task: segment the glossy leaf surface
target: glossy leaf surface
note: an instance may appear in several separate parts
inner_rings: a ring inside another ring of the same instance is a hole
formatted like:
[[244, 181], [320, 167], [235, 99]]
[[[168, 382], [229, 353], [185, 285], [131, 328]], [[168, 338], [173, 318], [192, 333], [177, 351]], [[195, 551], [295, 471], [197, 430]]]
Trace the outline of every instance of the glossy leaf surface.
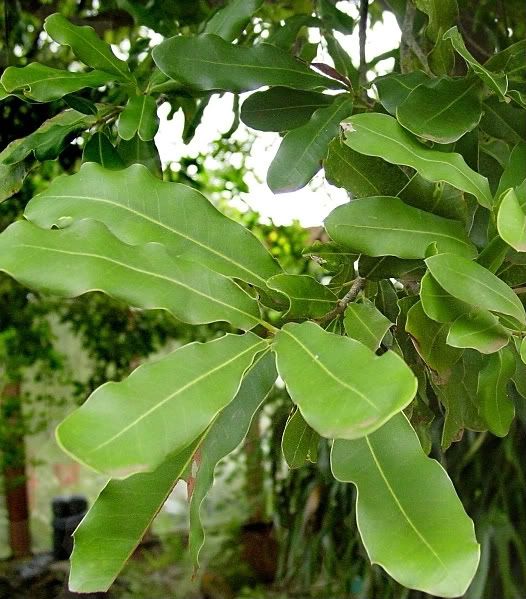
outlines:
[[327, 332], [311, 321], [300, 324], [288, 323], [277, 333], [274, 348], [276, 352], [278, 371], [285, 382], [290, 395], [309, 425], [321, 435], [330, 438], [359, 438], [375, 430], [396, 413], [409, 404], [416, 391], [416, 380], [408, 367], [399, 356], [392, 352], [378, 356], [358, 341]]
[[130, 140], [137, 134], [141, 140], [146, 141], [152, 140], [156, 134], [159, 126], [159, 120], [157, 116], [157, 107], [155, 99], [152, 96], [143, 95], [131, 97], [119, 118], [118, 125], [119, 136], [123, 139]]
[[499, 206], [497, 218], [497, 226], [500, 237], [509, 245], [519, 252], [526, 252], [526, 214], [514, 189], [509, 189], [504, 195]]
[[244, 373], [250, 366], [256, 354], [268, 345], [251, 332], [240, 336], [227, 334], [219, 339], [206, 343], [191, 343], [154, 362], [143, 365], [121, 382], [110, 382], [97, 389], [84, 404], [65, 419], [57, 428], [57, 438], [62, 448], [80, 462], [98, 471], [106, 473], [115, 478], [125, 478], [131, 474], [153, 470], [171, 454], [180, 452], [204, 432], [220, 411], [230, 403], [238, 391]]
[[430, 82], [432, 80], [423, 72], [418, 70], [409, 73], [401, 74], [389, 74], [374, 80], [374, 84], [378, 92], [379, 99], [381, 103], [390, 114], [395, 115], [398, 106], [402, 104], [408, 96], [417, 86]]
[[379, 564], [396, 580], [405, 586], [443, 597], [457, 597], [463, 595], [475, 573], [479, 559], [479, 547], [476, 540], [473, 523], [466, 513], [447, 474], [440, 464], [424, 455], [417, 436], [405, 416], [399, 413], [376, 432], [360, 440], [335, 440], [332, 451], [331, 463], [334, 476], [341, 481], [354, 483], [358, 487], [357, 510], [357, 525], [371, 562]]
[[106, 135], [102, 133], [97, 132], [90, 137], [84, 148], [83, 155], [83, 162], [94, 162], [99, 164], [106, 169], [113, 170], [118, 170], [125, 167], [124, 163], [121, 157]]
[[281, 447], [283, 455], [287, 464], [290, 469], [300, 468], [309, 462], [316, 463], [320, 438], [317, 432], [312, 429], [306, 422], [297, 408], [292, 414], [287, 421], [283, 434]]
[[460, 316], [451, 324], [447, 338], [447, 343], [453, 347], [464, 348], [473, 348], [484, 354], [490, 354], [498, 351], [508, 344], [510, 336], [509, 331], [499, 323], [499, 319], [491, 313], [485, 310], [474, 310]]

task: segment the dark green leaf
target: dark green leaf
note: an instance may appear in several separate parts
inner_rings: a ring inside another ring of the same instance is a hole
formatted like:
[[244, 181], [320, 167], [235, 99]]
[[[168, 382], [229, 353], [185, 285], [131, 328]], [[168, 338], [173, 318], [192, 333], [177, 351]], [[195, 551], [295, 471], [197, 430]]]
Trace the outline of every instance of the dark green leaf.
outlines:
[[281, 273], [272, 277], [266, 282], [268, 287], [283, 294], [288, 298], [289, 304], [289, 308], [284, 316], [291, 318], [320, 318], [335, 307], [338, 300], [337, 296], [328, 288], [309, 275], [298, 275]]
[[380, 102], [390, 114], [395, 115], [397, 109], [417, 86], [432, 81], [423, 71], [415, 71], [405, 74], [391, 74], [374, 79], [374, 84], [377, 90]]
[[99, 164], [103, 167], [110, 170], [116, 170], [124, 168], [124, 163], [120, 156], [105, 134], [101, 133], [95, 133], [88, 141], [84, 147], [83, 156], [83, 162], [94, 162]]
[[259, 9], [264, 0], [230, 0], [225, 6], [216, 11], [208, 21], [205, 26], [204, 32], [208, 34], [214, 34], [230, 42], [238, 38], [250, 21], [253, 14]]
[[118, 146], [118, 152], [126, 167], [136, 164], [140, 164], [146, 167], [150, 172], [158, 177], [162, 177], [162, 167], [160, 157], [154, 141], [142, 141], [137, 134], [130, 140], [122, 140]]
[[155, 99], [152, 96], [143, 95], [139, 96], [132, 96], [129, 100], [125, 108], [119, 117], [118, 126], [118, 132], [120, 137], [125, 140], [131, 140], [136, 134], [142, 141], [151, 141], [155, 136], [159, 126], [159, 120], [157, 116], [157, 107]]

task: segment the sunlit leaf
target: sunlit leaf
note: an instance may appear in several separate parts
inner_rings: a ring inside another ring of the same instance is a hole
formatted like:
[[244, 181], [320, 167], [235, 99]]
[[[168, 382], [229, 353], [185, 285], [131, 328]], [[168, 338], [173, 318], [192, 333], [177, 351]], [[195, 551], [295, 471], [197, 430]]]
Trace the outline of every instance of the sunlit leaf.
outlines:
[[155, 99], [152, 96], [142, 95], [131, 97], [119, 118], [118, 127], [119, 136], [125, 140], [130, 140], [137, 134], [142, 141], [149, 141], [153, 139], [157, 132], [159, 125], [159, 120], [157, 116], [157, 107]]
[[300, 410], [296, 409], [289, 418], [284, 429], [281, 446], [283, 455], [287, 463], [288, 467], [292, 469], [299, 468], [309, 462], [316, 463], [320, 438], [317, 432], [312, 429], [306, 422], [301, 414]]
[[365, 345], [371, 350], [376, 351], [380, 345], [382, 340], [392, 324], [371, 302], [367, 301], [362, 303], [352, 303], [346, 308], [344, 316], [344, 322], [345, 330], [348, 336], [359, 341]]
[[485, 310], [475, 310], [461, 315], [451, 324], [446, 340], [447, 344], [459, 348], [472, 348], [484, 354], [490, 354], [498, 351], [509, 343], [510, 335], [509, 331], [501, 324], [496, 316]]
[[510, 188], [503, 196], [498, 210], [497, 221], [497, 226], [500, 237], [508, 244], [516, 250], [520, 252], [526, 252], [526, 215], [514, 189]]

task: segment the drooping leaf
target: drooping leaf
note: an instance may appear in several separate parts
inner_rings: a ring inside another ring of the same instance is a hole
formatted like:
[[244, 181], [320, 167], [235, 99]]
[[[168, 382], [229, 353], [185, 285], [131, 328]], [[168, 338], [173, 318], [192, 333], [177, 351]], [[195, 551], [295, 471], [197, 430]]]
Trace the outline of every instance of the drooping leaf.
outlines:
[[80, 113], [74, 110], [68, 109], [47, 120], [37, 129], [26, 137], [11, 143], [2, 153], [2, 163], [7, 165], [19, 163], [32, 154], [38, 160], [42, 161], [56, 158], [64, 148], [67, 142], [74, 134], [91, 126], [96, 122], [97, 117]]
[[417, 302], [408, 311], [405, 325], [405, 329], [410, 335], [418, 353], [426, 364], [445, 378], [447, 378], [449, 371], [455, 363], [460, 358], [462, 351], [446, 344], [446, 340], [449, 328], [448, 323], [438, 323], [428, 318], [422, 307], [421, 302]]
[[60, 14], [56, 13], [47, 17], [44, 23], [44, 27], [49, 36], [59, 44], [69, 46], [77, 58], [92, 68], [109, 73], [124, 81], [135, 83], [135, 79], [131, 74], [127, 63], [117, 58], [112, 51], [109, 45], [98, 37], [93, 28], [86, 26], [78, 26], [73, 24]]
[[125, 140], [130, 140], [137, 134], [142, 141], [151, 141], [155, 136], [159, 126], [159, 120], [157, 116], [157, 107], [155, 99], [151, 96], [146, 95], [136, 96], [131, 97], [122, 113], [120, 115], [118, 123], [118, 132], [120, 137]]
[[287, 131], [305, 125], [310, 119], [315, 110], [331, 103], [335, 97], [317, 92], [298, 90], [280, 86], [276, 86], [264, 91], [252, 93], [244, 102], [241, 107], [240, 117], [243, 123], [252, 128], [263, 131]]
[[154, 175], [158, 178], [162, 178], [162, 167], [159, 153], [154, 141], [142, 141], [137, 134], [130, 140], [121, 140], [118, 146], [118, 153], [126, 166], [140, 164], [144, 166]]
[[451, 324], [447, 337], [447, 344], [459, 348], [472, 348], [484, 354], [491, 354], [498, 351], [509, 343], [510, 335], [509, 331], [501, 324], [496, 316], [486, 310], [474, 310], [461, 315]]
[[431, 275], [428, 271], [421, 280], [420, 291], [420, 296], [423, 309], [427, 316], [433, 320], [440, 323], [449, 323], [454, 321], [460, 316], [470, 311], [470, 305], [454, 297], [445, 291]]
[[514, 189], [510, 188], [504, 195], [499, 206], [497, 218], [497, 226], [500, 237], [509, 245], [519, 252], [526, 252], [526, 215]]
[[230, 403], [238, 391], [243, 375], [250, 366], [256, 354], [267, 347], [267, 343], [250, 332], [240, 336], [228, 334], [212, 342], [188, 344], [155, 362], [141, 366], [122, 382], [110, 382], [97, 389], [84, 404], [65, 419], [57, 428], [57, 438], [62, 448], [78, 461], [98, 471], [106, 473], [115, 478], [124, 478], [134, 473], [154, 470], [167, 456], [180, 452], [203, 433], [220, 411]]
[[407, 185], [408, 179], [401, 169], [381, 159], [356, 152], [337, 138], [329, 143], [327, 156], [323, 164], [327, 181], [338, 187], [342, 187], [351, 192], [353, 198], [373, 196], [395, 196]]
[[401, 105], [408, 96], [417, 86], [430, 82], [431, 80], [424, 72], [416, 70], [410, 73], [402, 74], [390, 74], [375, 79], [374, 84], [377, 90], [380, 102], [387, 111], [394, 116], [399, 105]]
[[504, 140], [512, 144], [516, 144], [526, 140], [526, 121], [524, 118], [524, 110], [501, 101], [496, 96], [490, 96], [483, 104], [484, 115], [479, 126], [483, 131], [500, 140]]
[[432, 149], [420, 144], [398, 124], [395, 119], [387, 115], [376, 113], [363, 113], [352, 116], [343, 123], [345, 143], [355, 150], [363, 154], [381, 157], [391, 163], [409, 166], [415, 169], [425, 178], [431, 181], [444, 181], [457, 188], [474, 195], [480, 204], [488, 208], [492, 206], [492, 197], [487, 179], [471, 169], [466, 163], [461, 155], [450, 152], [443, 152]]
[[51, 184], [48, 189], [31, 200], [26, 209], [26, 217], [39, 226], [48, 228], [56, 224], [61, 217], [70, 215], [73, 219], [92, 218], [105, 223], [115, 235], [127, 243], [136, 244], [155, 242], [163, 244], [174, 255], [182, 256], [201, 263], [224, 275], [235, 277], [264, 288], [269, 277], [280, 272], [279, 266], [256, 238], [247, 229], [225, 217], [200, 192], [181, 184], [161, 182], [142, 166], [136, 165], [121, 171], [108, 171], [95, 164], [84, 164], [78, 174], [58, 179]]
[[369, 349], [357, 341], [327, 332], [311, 321], [300, 324], [288, 323], [277, 333], [274, 348], [276, 352], [278, 371], [285, 382], [290, 395], [309, 425], [321, 435], [330, 438], [359, 438], [378, 428], [392, 416], [409, 404], [416, 391], [417, 383], [411, 371], [399, 356], [392, 352], [377, 356]]
[[90, 137], [83, 150], [83, 162], [94, 162], [99, 164], [106, 169], [113, 170], [118, 170], [124, 168], [124, 162], [106, 135], [102, 133], [98, 132]]
[[345, 330], [348, 336], [362, 343], [373, 351], [376, 351], [380, 345], [382, 340], [392, 324], [371, 302], [367, 301], [362, 303], [351, 303], [346, 309], [344, 315], [344, 322]]
[[283, 455], [287, 464], [290, 469], [300, 468], [309, 462], [316, 463], [320, 438], [317, 432], [312, 429], [306, 422], [298, 408], [292, 414], [287, 421], [283, 434], [281, 446]]
[[353, 251], [362, 252], [370, 256], [380, 256], [389, 255], [404, 258], [423, 258], [429, 245], [435, 242], [440, 251], [448, 251], [472, 258], [477, 253], [459, 222], [443, 218], [407, 205], [396, 197], [379, 196], [358, 199], [335, 208], [324, 221], [325, 227], [330, 237], [339, 244]]
[[339, 9], [329, 0], [319, 0], [318, 5], [319, 14], [324, 24], [331, 29], [336, 30], [345, 35], [351, 35], [354, 29], [355, 22], [353, 18]]
[[521, 40], [492, 55], [484, 64], [485, 68], [498, 73], [500, 71], [506, 73], [512, 79], [516, 77], [522, 70], [523, 74], [526, 70], [526, 40]]
[[235, 40], [243, 31], [249, 22], [252, 16], [259, 8], [262, 4], [264, 0], [232, 0], [214, 13], [206, 23], [204, 32], [208, 34], [214, 34], [229, 42]]
[[516, 145], [510, 154], [508, 159], [505, 164], [504, 170], [500, 179], [498, 188], [496, 193], [496, 197], [499, 198], [503, 192], [510, 188], [520, 186], [526, 178], [526, 143], [522, 142]]
[[98, 110], [96, 104], [90, 100], [81, 96], [74, 94], [69, 94], [63, 97], [63, 101], [67, 104], [67, 106], [83, 114], [90, 115], [96, 115]]
[[461, 357], [452, 367], [448, 378], [440, 384], [434, 386], [438, 398], [445, 408], [445, 417], [441, 442], [442, 447], [445, 451], [452, 443], [460, 440], [465, 429], [476, 431], [486, 430], [486, 426], [479, 413], [479, 402], [477, 396], [477, 378], [481, 361], [481, 354], [473, 350], [465, 350]]
[[526, 323], [526, 315], [523, 305], [511, 289], [501, 280], [485, 268], [463, 257], [449, 254], [441, 254], [428, 257], [425, 261], [431, 274], [441, 287], [454, 297], [475, 307], [510, 316], [523, 325]]
[[86, 218], [60, 230], [43, 230], [26, 221], [19, 221], [10, 226], [0, 237], [0, 268], [27, 286], [51, 292], [64, 297], [75, 297], [89, 291], [100, 290], [133, 306], [145, 309], [165, 309], [184, 322], [199, 324], [225, 320], [242, 329], [251, 329], [259, 322], [259, 311], [256, 301], [229, 279], [203, 266], [197, 268], [194, 262], [171, 256], [162, 245], [154, 243], [138, 246], [130, 246], [118, 239], [101, 223]]
[[205, 498], [213, 483], [215, 469], [218, 463], [238, 446], [246, 435], [255, 413], [270, 391], [277, 377], [274, 355], [267, 353], [256, 361], [245, 376], [240, 388], [232, 402], [223, 409], [208, 430], [199, 450], [200, 458], [196, 474], [194, 478], [189, 509], [190, 524], [189, 533], [189, 551], [194, 565], [198, 565], [200, 551], [204, 543], [205, 537], [200, 512]]
[[10, 154], [12, 150], [12, 146], [23, 142], [23, 140], [15, 140], [4, 149], [0, 154], [0, 202], [6, 200], [20, 190], [26, 177], [33, 165], [34, 161], [30, 158], [11, 164], [4, 164], [3, 159]]
[[[331, 457], [332, 472], [339, 481], [354, 483], [357, 487], [357, 525], [371, 562], [381, 565], [395, 580], [407, 587], [443, 597], [457, 597], [463, 595], [474, 575], [479, 561], [479, 547], [476, 540], [473, 523], [467, 515], [446, 472], [439, 463], [424, 454], [417, 436], [405, 416], [399, 413], [374, 433], [362, 439], [352, 441], [338, 440], [334, 442]], [[445, 520], [449, 526], [442, 526]]]
[[298, 275], [281, 273], [270, 278], [267, 282], [267, 286], [283, 294], [288, 298], [289, 304], [289, 308], [284, 316], [291, 318], [319, 318], [327, 313], [336, 306], [338, 299], [336, 295], [327, 287], [308, 275]]
[[280, 193], [294, 191], [305, 186], [321, 167], [322, 161], [327, 154], [329, 142], [338, 135], [340, 122], [352, 113], [353, 98], [343, 93], [329, 105], [316, 110], [307, 124], [290, 131], [284, 137], [268, 171], [267, 178], [268, 187], [275, 193]]
[[481, 84], [479, 78], [456, 78], [440, 77], [428, 83], [417, 86], [397, 108], [396, 115], [398, 122], [404, 127], [419, 137], [443, 144], [454, 142], [477, 126], [482, 116], [482, 109], [480, 88]]
[[215, 35], [203, 35], [195, 37], [178, 36], [167, 39], [153, 49], [153, 57], [156, 64], [169, 77], [197, 90], [225, 90], [238, 93], [255, 89], [264, 86], [274, 86], [283, 85], [297, 89], [311, 90], [343, 87], [340, 83], [318, 74], [283, 50], [272, 45], [264, 43], [250, 47], [245, 47], [231, 44]]
[[426, 34], [430, 40], [435, 41], [447, 30], [454, 25], [458, 17], [458, 9], [457, 0], [416, 0], [415, 4], [417, 8], [428, 16], [428, 24], [426, 28]]
[[48, 102], [59, 99], [66, 95], [88, 87], [95, 88], [105, 85], [113, 79], [110, 75], [101, 71], [79, 72], [73, 72], [54, 68], [38, 63], [32, 63], [24, 67], [9, 67], [2, 73], [1, 82], [6, 91], [23, 93], [26, 98], [40, 102]]
[[459, 53], [476, 75], [480, 77], [488, 87], [504, 100], [508, 85], [508, 79], [506, 73], [495, 73], [490, 71], [481, 65], [473, 56], [466, 47], [463, 39], [456, 26], [447, 30], [443, 37], [444, 40], [450, 40], [455, 50]]
[[507, 391], [507, 385], [514, 373], [516, 367], [514, 353], [508, 348], [504, 348], [497, 352], [484, 358], [482, 368], [479, 372], [477, 393], [480, 403], [481, 414], [486, 422], [489, 429], [493, 434], [501, 437], [506, 436], [515, 414], [514, 405]]
[[175, 456], [170, 456], [153, 472], [136, 474], [124, 480], [113, 480], [108, 482], [85, 517], [74, 533], [74, 548], [71, 557], [71, 570], [69, 580], [69, 588], [74, 593], [91, 593], [107, 591], [132, 554], [177, 482], [183, 475], [199, 442], [195, 442]]

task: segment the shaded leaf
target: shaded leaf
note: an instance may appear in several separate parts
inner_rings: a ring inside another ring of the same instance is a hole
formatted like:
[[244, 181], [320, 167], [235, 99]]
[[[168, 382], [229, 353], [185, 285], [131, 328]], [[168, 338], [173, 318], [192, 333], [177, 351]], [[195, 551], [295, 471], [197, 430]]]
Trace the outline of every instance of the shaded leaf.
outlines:
[[270, 278], [267, 282], [268, 287], [283, 294], [288, 298], [289, 304], [289, 308], [284, 316], [291, 318], [319, 318], [335, 307], [338, 300], [337, 296], [328, 288], [309, 275], [298, 275], [281, 273]]
[[383, 106], [390, 114], [395, 115], [397, 109], [417, 86], [430, 82], [431, 80], [424, 72], [416, 70], [410, 73], [402, 74], [390, 74], [375, 79], [374, 84], [377, 90], [380, 102]]
[[206, 23], [204, 32], [208, 34], [214, 34], [222, 38], [227, 41], [232, 41], [238, 38], [250, 21], [252, 16], [259, 8], [262, 4], [264, 0], [232, 0], [214, 13]]
[[98, 471], [106, 473], [115, 478], [124, 478], [134, 473], [154, 470], [169, 454], [180, 452], [204, 432], [220, 411], [230, 403], [238, 391], [242, 379], [257, 353], [265, 349], [266, 343], [251, 332], [240, 336], [228, 334], [211, 342], [187, 344], [157, 361], [142, 365], [123, 381], [107, 383], [92, 393], [85, 403], [66, 418], [57, 428], [57, 438], [62, 448], [78, 461]]
[[433, 320], [440, 323], [447, 323], [455, 321], [458, 317], [470, 311], [470, 305], [454, 297], [445, 291], [432, 276], [428, 271], [421, 280], [420, 291], [420, 296], [423, 309], [427, 316]]
[[[331, 455], [332, 472], [337, 480], [354, 483], [357, 487], [357, 525], [371, 562], [379, 564], [396, 580], [404, 586], [442, 597], [456, 597], [463, 594], [474, 576], [479, 561], [479, 547], [476, 541], [473, 523], [467, 515], [446, 472], [439, 463], [424, 455], [416, 434], [404, 414], [398, 414], [373, 434], [359, 440], [350, 441], [338, 440], [334, 442]], [[444, 521], [449, 522], [447, 527], [442, 526]]]
[[409, 404], [416, 392], [417, 383], [411, 371], [399, 356], [389, 351], [378, 357], [369, 349], [357, 341], [327, 332], [311, 321], [300, 324], [288, 323], [277, 333], [274, 348], [276, 352], [278, 372], [285, 382], [290, 395], [309, 425], [321, 435], [330, 438], [359, 438], [378, 428], [392, 416]]
[[116, 170], [124, 168], [124, 162], [105, 134], [97, 132], [90, 137], [83, 150], [83, 162], [94, 162], [99, 164], [106, 169], [112, 170]]
[[137, 134], [130, 140], [122, 140], [118, 146], [118, 153], [126, 166], [140, 164], [144, 166], [153, 174], [160, 178], [162, 177], [162, 167], [159, 153], [155, 144], [153, 141], [142, 141]]
[[287, 464], [290, 469], [300, 468], [309, 462], [316, 463], [317, 459], [320, 436], [306, 422], [298, 409], [295, 410], [287, 421], [283, 434], [281, 445], [283, 455]]
[[526, 178], [526, 143], [522, 142], [516, 145], [510, 154], [508, 159], [505, 164], [504, 170], [500, 179], [496, 195], [497, 199], [503, 192], [510, 188], [520, 186]]
[[125, 108], [119, 116], [118, 125], [118, 132], [120, 137], [125, 140], [131, 140], [136, 134], [142, 141], [151, 141], [155, 136], [159, 126], [159, 120], [157, 116], [157, 107], [155, 99], [151, 96], [145, 95], [139, 96], [132, 96], [129, 100]]

